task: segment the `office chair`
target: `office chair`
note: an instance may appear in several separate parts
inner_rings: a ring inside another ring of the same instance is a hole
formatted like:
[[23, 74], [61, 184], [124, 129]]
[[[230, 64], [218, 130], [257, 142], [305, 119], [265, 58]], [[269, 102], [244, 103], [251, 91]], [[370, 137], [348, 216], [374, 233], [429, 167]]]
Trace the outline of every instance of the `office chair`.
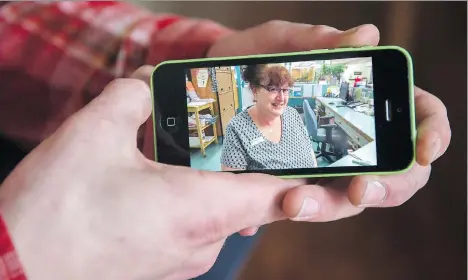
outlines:
[[[338, 130], [336, 124], [330, 124], [330, 119], [335, 118], [332, 116], [326, 116], [320, 117], [318, 122], [315, 113], [310, 106], [307, 100], [303, 100], [305, 126], [312, 141], [318, 144], [316, 154], [316, 158], [323, 157], [330, 163], [334, 162], [331, 157], [332, 156], [337, 160], [347, 154], [347, 139], [345, 135]], [[322, 121], [328, 121], [328, 124], [318, 124]], [[330, 146], [330, 150], [326, 148]]]

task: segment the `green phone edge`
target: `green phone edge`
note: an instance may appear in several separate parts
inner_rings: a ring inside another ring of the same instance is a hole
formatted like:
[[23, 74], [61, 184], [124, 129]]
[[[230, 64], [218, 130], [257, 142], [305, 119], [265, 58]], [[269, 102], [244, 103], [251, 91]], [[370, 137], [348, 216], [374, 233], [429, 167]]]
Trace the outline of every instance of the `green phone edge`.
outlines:
[[158, 157], [157, 152], [156, 123], [155, 117], [154, 98], [153, 75], [157, 68], [165, 64], [171, 64], [192, 62], [215, 61], [224, 61], [232, 59], [263, 58], [283, 56], [291, 56], [309, 54], [313, 54], [336, 53], [350, 51], [388, 50], [395, 50], [399, 51], [405, 55], [407, 62], [409, 83], [408, 84], [410, 96], [410, 111], [411, 133], [411, 138], [413, 145], [413, 158], [406, 168], [398, 171], [382, 172], [363, 172], [345, 173], [323, 174], [297, 175], [278, 175], [277, 177], [288, 179], [317, 178], [353, 176], [362, 175], [391, 175], [404, 173], [411, 169], [416, 161], [416, 128], [415, 113], [414, 90], [414, 82], [413, 65], [411, 56], [407, 50], [398, 46], [364, 46], [366, 47], [326, 49], [322, 49], [298, 52], [284, 53], [268, 54], [252, 55], [228, 57], [204, 58], [198, 59], [172, 60], [164, 61], [155, 66], [151, 75], [150, 87], [151, 91], [152, 107], [153, 132], [154, 142], [154, 160], [157, 162]]

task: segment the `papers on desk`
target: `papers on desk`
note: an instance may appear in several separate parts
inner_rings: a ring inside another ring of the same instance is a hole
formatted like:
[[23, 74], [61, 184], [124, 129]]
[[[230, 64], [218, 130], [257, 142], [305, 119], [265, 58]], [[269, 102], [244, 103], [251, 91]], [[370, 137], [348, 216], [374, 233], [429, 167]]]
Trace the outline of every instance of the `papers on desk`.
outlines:
[[198, 99], [193, 101], [192, 101], [187, 104], [187, 106], [192, 107], [196, 107], [204, 105], [211, 103], [212, 103], [216, 100], [212, 99]]
[[328, 167], [337, 167], [358, 166], [373, 166], [377, 165], [377, 161], [376, 144], [374, 140], [359, 149], [353, 152], [333, 163]]
[[363, 105], [356, 106], [356, 107], [352, 109], [357, 112], [362, 113], [369, 115], [372, 115], [373, 109], [373, 108], [368, 106], [367, 104], [363, 104]]
[[369, 107], [364, 105], [359, 105], [361, 106], [358, 106], [354, 108], [353, 107], [354, 111], [363, 113], [364, 112], [369, 110]]
[[201, 106], [207, 104], [207, 102], [195, 101], [196, 102], [192, 102], [188, 103], [188, 106], [194, 107]]

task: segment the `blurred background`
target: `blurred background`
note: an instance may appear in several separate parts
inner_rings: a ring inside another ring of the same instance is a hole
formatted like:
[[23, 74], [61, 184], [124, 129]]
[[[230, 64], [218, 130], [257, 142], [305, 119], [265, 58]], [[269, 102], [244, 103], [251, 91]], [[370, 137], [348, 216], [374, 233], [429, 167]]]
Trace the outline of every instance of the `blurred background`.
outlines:
[[360, 216], [331, 223], [305, 224], [282, 222], [267, 227], [249, 260], [239, 273], [240, 280], [266, 279], [270, 280], [297, 279], [358, 280], [369, 279], [389, 280], [420, 279], [467, 279], [466, 238], [467, 168], [466, 164], [467, 98], [467, 6], [466, 2], [242, 2], [135, 2], [157, 12], [169, 12], [187, 16], [211, 19], [231, 27], [242, 29], [270, 20], [278, 19], [304, 23], [329, 25], [343, 30], [365, 23], [375, 24], [381, 31], [381, 45], [400, 45], [412, 53], [415, 70], [415, 84], [437, 96], [447, 105], [452, 131], [452, 141], [447, 153], [434, 164], [431, 178], [427, 186], [403, 206], [390, 209], [368, 209]]

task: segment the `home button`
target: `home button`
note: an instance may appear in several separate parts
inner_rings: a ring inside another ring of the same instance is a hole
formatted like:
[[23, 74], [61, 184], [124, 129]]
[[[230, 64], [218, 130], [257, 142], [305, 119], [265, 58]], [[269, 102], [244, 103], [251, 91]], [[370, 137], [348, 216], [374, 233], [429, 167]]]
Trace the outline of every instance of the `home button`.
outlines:
[[177, 133], [180, 128], [180, 118], [176, 117], [163, 117], [161, 120], [161, 125], [163, 128], [163, 129], [172, 134], [173, 133]]
[[175, 127], [176, 125], [176, 119], [173, 117], [169, 117], [166, 119], [166, 123], [167, 127]]

